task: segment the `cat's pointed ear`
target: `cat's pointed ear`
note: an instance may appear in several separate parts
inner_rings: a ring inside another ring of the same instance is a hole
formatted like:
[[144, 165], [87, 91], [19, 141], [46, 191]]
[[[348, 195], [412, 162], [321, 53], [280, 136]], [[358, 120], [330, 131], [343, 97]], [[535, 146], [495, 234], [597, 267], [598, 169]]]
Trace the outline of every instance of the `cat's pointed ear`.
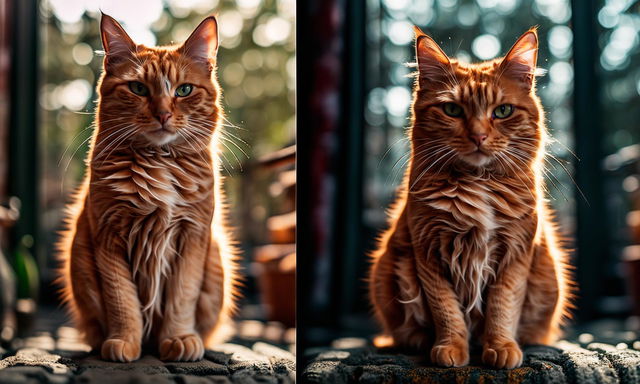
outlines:
[[538, 51], [538, 39], [536, 27], [534, 27], [522, 35], [516, 42], [507, 54], [500, 65], [503, 76], [507, 76], [521, 83], [529, 90], [531, 90], [535, 76]]
[[419, 82], [421, 86], [427, 85], [429, 81], [439, 81], [443, 76], [447, 76], [447, 72], [451, 72], [450, 60], [444, 52], [433, 39], [420, 30], [417, 26], [414, 27], [415, 35], [415, 41], [416, 57], [419, 75]]
[[110, 16], [103, 13], [100, 24], [102, 41], [105, 53], [105, 65], [107, 68], [118, 62], [132, 59], [136, 50], [136, 45], [123, 28], [115, 19]]
[[216, 57], [219, 43], [218, 38], [218, 27], [216, 18], [213, 16], [209, 16], [202, 21], [196, 28], [185, 42], [180, 48], [180, 52], [188, 56], [197, 61], [208, 63]]

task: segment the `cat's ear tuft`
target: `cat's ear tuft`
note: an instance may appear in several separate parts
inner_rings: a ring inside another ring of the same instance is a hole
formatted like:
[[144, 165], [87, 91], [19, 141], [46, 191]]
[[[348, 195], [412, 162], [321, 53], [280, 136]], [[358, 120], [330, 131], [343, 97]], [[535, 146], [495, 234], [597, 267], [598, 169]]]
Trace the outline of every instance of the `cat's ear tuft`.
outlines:
[[535, 75], [538, 51], [538, 42], [537, 29], [534, 27], [522, 35], [516, 42], [504, 58], [501, 64], [501, 70], [504, 75], [522, 83], [529, 91], [532, 88]]
[[430, 81], [438, 80], [447, 75], [451, 70], [450, 60], [444, 52], [433, 39], [420, 30], [418, 27], [414, 27], [416, 38], [415, 47], [416, 45], [416, 57], [419, 75], [419, 82], [421, 87], [425, 85]]
[[103, 13], [100, 24], [102, 41], [105, 53], [105, 65], [107, 68], [119, 62], [131, 59], [134, 55], [136, 51], [136, 45], [123, 28], [115, 19], [110, 16]]
[[215, 59], [217, 53], [219, 41], [218, 38], [218, 26], [216, 18], [213, 16], [209, 16], [202, 21], [196, 28], [185, 42], [179, 49], [182, 53], [190, 57], [195, 60], [207, 63]]

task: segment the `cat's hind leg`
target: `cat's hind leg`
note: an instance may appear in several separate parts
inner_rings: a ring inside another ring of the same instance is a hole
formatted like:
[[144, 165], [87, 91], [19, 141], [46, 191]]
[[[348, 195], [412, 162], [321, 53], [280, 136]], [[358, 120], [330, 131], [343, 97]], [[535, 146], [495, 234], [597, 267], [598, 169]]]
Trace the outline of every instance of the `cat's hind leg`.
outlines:
[[417, 277], [415, 261], [411, 253], [397, 259], [395, 265], [395, 274], [397, 282], [399, 296], [397, 300], [401, 305], [404, 316], [404, 320], [401, 326], [392, 330], [392, 335], [398, 344], [419, 351], [423, 351], [428, 350], [431, 346], [428, 341], [433, 340], [433, 332], [429, 333], [429, 329], [432, 329], [431, 314]]
[[416, 275], [414, 261], [410, 250], [406, 250], [407, 254], [400, 255], [392, 247], [385, 247], [372, 256], [374, 260], [371, 270], [369, 284], [370, 298], [376, 318], [383, 327], [383, 335], [377, 336], [373, 343], [378, 347], [397, 347], [423, 351], [429, 349], [429, 339], [426, 324], [429, 318], [428, 309], [424, 300]]
[[374, 254], [373, 264], [370, 271], [369, 282], [369, 292], [370, 300], [375, 317], [383, 328], [383, 334], [377, 338], [375, 344], [379, 347], [395, 346], [395, 342], [391, 335], [392, 331], [402, 324], [401, 305], [397, 300], [399, 296], [394, 274], [395, 255], [391, 254], [384, 249], [378, 250], [379, 254]]
[[[203, 283], [196, 309], [196, 329], [204, 341], [206, 346], [211, 346], [219, 341], [217, 337], [220, 326], [224, 321], [228, 320], [233, 309], [233, 296], [232, 287], [230, 283], [225, 284], [225, 272], [232, 275], [234, 272], [232, 267], [225, 269], [220, 249], [214, 237], [212, 238], [208, 256], [205, 262]], [[236, 280], [235, 276], [226, 276], [230, 280]]]
[[106, 325], [98, 274], [90, 239], [89, 226], [84, 211], [78, 218], [74, 226], [63, 236], [69, 236], [62, 242], [69, 242], [69, 246], [62, 246], [64, 264], [62, 277], [63, 289], [63, 298], [71, 314], [74, 324], [83, 335], [87, 343], [95, 350], [99, 350], [105, 337], [104, 329]]
[[518, 331], [518, 340], [521, 345], [534, 344], [550, 344], [556, 341], [560, 334], [560, 325], [567, 304], [564, 292], [564, 272], [565, 265], [558, 258], [560, 254], [554, 256], [552, 252], [562, 252], [558, 250], [550, 249], [545, 243], [537, 246], [536, 252], [529, 275], [526, 295], [521, 314]]

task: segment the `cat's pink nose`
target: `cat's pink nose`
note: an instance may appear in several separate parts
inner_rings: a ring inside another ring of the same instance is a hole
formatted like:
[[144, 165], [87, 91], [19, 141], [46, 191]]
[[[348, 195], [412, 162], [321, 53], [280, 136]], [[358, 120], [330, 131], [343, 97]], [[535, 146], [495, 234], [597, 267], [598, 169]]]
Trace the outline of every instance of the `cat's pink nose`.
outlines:
[[156, 117], [160, 123], [164, 125], [172, 115], [170, 112], [159, 112], [156, 116]]
[[475, 143], [478, 147], [486, 140], [488, 136], [485, 134], [471, 134], [469, 137], [470, 140]]

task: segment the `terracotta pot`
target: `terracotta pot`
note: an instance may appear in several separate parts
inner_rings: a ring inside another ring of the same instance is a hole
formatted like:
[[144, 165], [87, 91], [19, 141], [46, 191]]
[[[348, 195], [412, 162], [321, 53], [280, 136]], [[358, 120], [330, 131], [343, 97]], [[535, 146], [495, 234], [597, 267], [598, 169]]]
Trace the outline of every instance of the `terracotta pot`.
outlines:
[[268, 320], [281, 322], [289, 327], [295, 326], [295, 273], [296, 265], [295, 244], [275, 244], [260, 247], [256, 249], [255, 257], [255, 261], [257, 265], [258, 281], [261, 292], [262, 301], [265, 307]]
[[632, 244], [640, 244], [640, 210], [636, 211], [632, 211], [628, 213], [626, 217], [627, 225], [630, 231], [631, 238]]
[[626, 271], [629, 293], [632, 300], [633, 312], [636, 315], [640, 316], [640, 245], [633, 245], [625, 248], [623, 254], [623, 262], [625, 266], [625, 271]]

